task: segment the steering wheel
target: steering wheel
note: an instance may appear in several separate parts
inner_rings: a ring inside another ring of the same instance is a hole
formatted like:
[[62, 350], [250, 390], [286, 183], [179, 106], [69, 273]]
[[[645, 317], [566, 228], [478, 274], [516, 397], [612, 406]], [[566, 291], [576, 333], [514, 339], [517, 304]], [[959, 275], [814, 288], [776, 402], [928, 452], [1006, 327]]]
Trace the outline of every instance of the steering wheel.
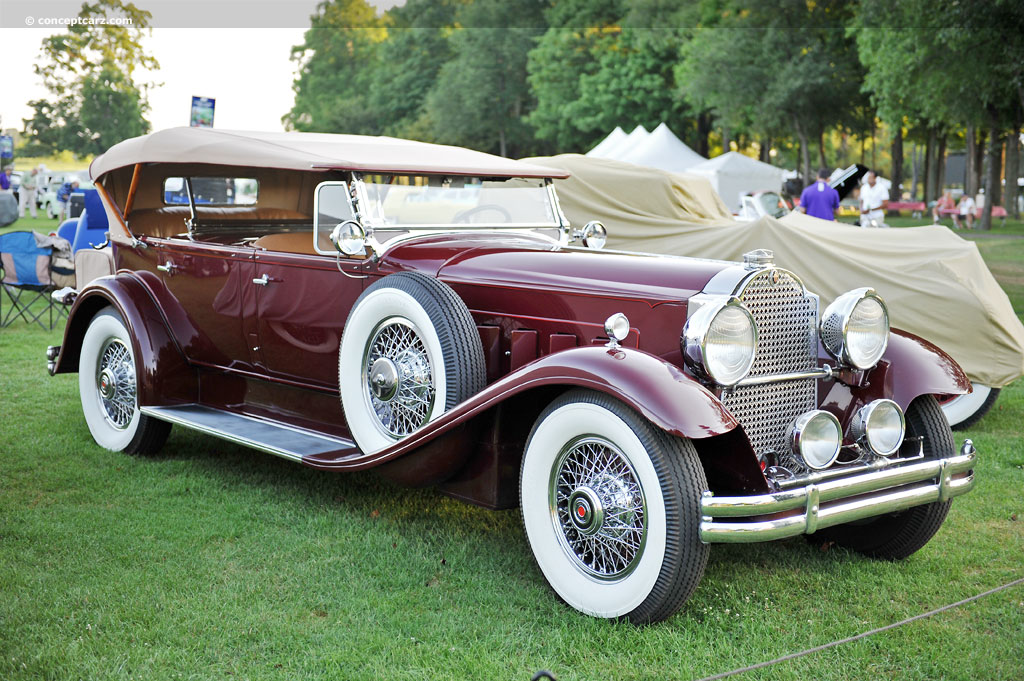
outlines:
[[488, 211], [494, 211], [500, 214], [503, 218], [503, 222], [511, 222], [512, 217], [509, 211], [505, 208], [496, 204], [483, 204], [478, 206], [468, 209], [457, 214], [453, 219], [453, 223], [466, 223], [470, 222], [469, 217], [477, 213]]

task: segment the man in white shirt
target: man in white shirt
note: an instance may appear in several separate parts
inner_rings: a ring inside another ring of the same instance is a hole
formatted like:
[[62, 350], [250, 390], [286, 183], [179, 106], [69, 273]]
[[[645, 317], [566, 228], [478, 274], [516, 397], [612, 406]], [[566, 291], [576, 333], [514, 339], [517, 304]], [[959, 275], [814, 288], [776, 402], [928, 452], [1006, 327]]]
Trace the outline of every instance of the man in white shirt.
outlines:
[[860, 188], [860, 209], [861, 213], [860, 222], [860, 227], [889, 227], [884, 222], [885, 212], [888, 207], [889, 196], [888, 191], [883, 188], [881, 184], [877, 182], [877, 174], [873, 171], [869, 171], [865, 177], [865, 181]]

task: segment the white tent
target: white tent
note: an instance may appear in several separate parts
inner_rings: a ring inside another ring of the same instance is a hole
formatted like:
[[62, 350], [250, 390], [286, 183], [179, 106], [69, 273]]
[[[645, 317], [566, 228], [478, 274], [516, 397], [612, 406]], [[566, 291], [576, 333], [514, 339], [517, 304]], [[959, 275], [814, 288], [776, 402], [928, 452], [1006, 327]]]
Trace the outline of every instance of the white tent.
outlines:
[[687, 172], [700, 174], [708, 178], [726, 205], [733, 211], [739, 209], [741, 196], [748, 192], [764, 190], [780, 191], [782, 186], [784, 170], [756, 160], [739, 153], [730, 151], [688, 169]]
[[615, 143], [607, 146], [602, 149], [600, 154], [595, 154], [593, 149], [587, 155], [592, 157], [618, 159], [621, 154], [630, 149], [640, 144], [649, 134], [647, 130], [641, 125], [637, 125], [629, 134], [619, 138]]
[[605, 157], [606, 152], [610, 149], [614, 148], [618, 143], [627, 137], [627, 135], [620, 126], [616, 126], [614, 130], [610, 133], [600, 142], [585, 154], [591, 157]]
[[688, 146], [677, 137], [665, 123], [661, 123], [642, 141], [638, 145], [623, 149], [614, 159], [634, 164], [661, 169], [670, 172], [684, 172], [697, 165], [707, 160]]

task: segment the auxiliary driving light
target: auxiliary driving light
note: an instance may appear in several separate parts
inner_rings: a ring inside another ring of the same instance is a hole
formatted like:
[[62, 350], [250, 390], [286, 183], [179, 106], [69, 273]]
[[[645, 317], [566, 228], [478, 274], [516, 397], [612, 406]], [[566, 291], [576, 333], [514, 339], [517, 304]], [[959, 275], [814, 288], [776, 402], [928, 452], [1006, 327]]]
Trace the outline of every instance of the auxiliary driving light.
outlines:
[[631, 327], [628, 318], [622, 313], [616, 313], [609, 317], [605, 322], [604, 328], [606, 333], [610, 340], [609, 347], [618, 347], [619, 343], [624, 340], [628, 335]]
[[880, 399], [871, 402], [858, 410], [851, 421], [850, 436], [852, 440], [866, 445], [876, 455], [888, 457], [897, 452], [902, 444], [905, 436], [905, 420], [903, 412], [897, 403], [888, 399]]
[[828, 411], [814, 410], [803, 414], [796, 419], [791, 428], [789, 438], [791, 449], [808, 467], [818, 470], [828, 468], [838, 457], [842, 442], [842, 430], [838, 419]]

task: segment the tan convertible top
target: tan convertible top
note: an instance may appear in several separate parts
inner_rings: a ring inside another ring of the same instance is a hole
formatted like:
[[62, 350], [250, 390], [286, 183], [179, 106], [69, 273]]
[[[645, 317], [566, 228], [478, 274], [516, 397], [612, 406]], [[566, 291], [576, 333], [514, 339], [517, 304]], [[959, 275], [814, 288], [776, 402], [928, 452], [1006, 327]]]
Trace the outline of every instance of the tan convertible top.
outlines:
[[140, 163], [193, 163], [296, 170], [351, 170], [393, 173], [420, 173], [491, 177], [568, 177], [567, 173], [463, 148], [393, 138], [321, 133], [232, 131], [206, 128], [179, 127], [160, 131], [118, 143], [92, 162], [89, 175], [95, 180], [114, 170]]

